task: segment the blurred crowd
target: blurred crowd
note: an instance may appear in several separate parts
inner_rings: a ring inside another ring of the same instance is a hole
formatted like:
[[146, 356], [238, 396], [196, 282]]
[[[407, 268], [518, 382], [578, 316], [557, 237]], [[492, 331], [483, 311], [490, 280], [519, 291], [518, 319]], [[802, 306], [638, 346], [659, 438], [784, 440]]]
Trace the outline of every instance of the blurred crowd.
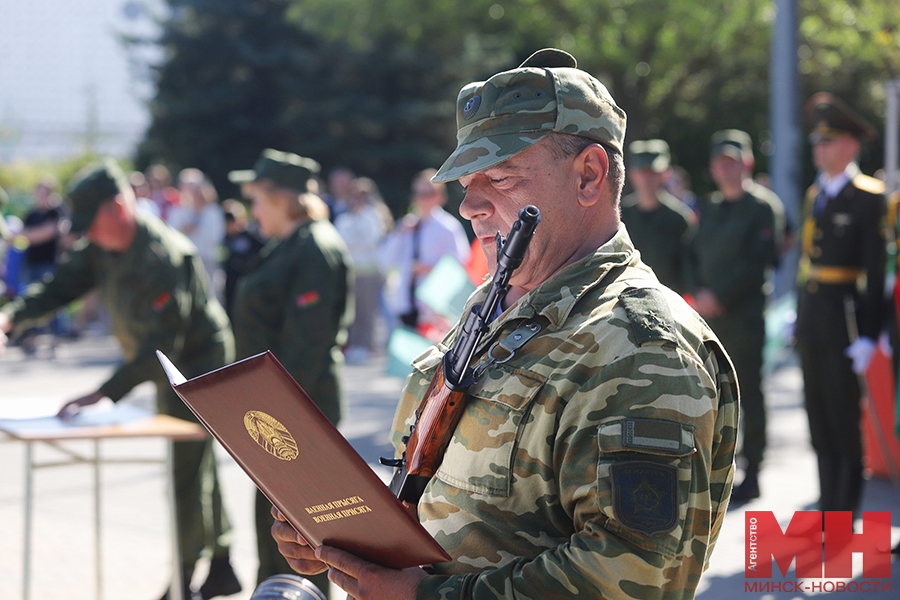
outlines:
[[[422, 171], [411, 183], [408, 212], [396, 221], [373, 179], [356, 175], [347, 167], [337, 167], [316, 183], [327, 209], [327, 218], [337, 228], [353, 262], [355, 319], [350, 324], [344, 353], [348, 363], [361, 364], [385, 350], [391, 331], [399, 324], [427, 334], [432, 340], [445, 334], [449, 321], [414, 299], [415, 288], [445, 254], [467, 268], [471, 257], [470, 243], [460, 222], [444, 209], [448, 197], [445, 185], [430, 183], [431, 170]], [[249, 197], [221, 198], [208, 176], [197, 168], [185, 168], [173, 175], [164, 164], [154, 164], [144, 171], [134, 171], [127, 175], [140, 212], [160, 219], [184, 235], [195, 245], [216, 296], [231, 316], [237, 280], [252, 269], [260, 252], [271, 238], [260, 231]], [[69, 251], [77, 237], [69, 233], [69, 208], [63, 200], [63, 188], [53, 175], [44, 174], [30, 192], [27, 210], [21, 215], [0, 213], [4, 234], [0, 236], [0, 294], [8, 300], [24, 292], [29, 284], [42, 280]], [[50, 352], [65, 338], [77, 338], [89, 327], [108, 330], [107, 318], [93, 293], [67, 310], [60, 311], [49, 325], [34, 328], [12, 340], [28, 354], [34, 354], [39, 334]]]

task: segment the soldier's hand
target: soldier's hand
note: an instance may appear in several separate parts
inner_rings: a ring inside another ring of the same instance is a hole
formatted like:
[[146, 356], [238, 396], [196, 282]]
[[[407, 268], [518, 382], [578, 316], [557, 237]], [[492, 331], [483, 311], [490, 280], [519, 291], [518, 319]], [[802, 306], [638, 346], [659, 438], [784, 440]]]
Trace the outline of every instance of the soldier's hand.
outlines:
[[79, 413], [82, 407], [94, 404], [98, 402], [104, 397], [103, 393], [98, 391], [68, 402], [61, 408], [57, 415], [60, 418], [65, 420], [73, 417]]
[[330, 546], [321, 546], [315, 550], [315, 556], [326, 563], [329, 567], [328, 578], [356, 600], [414, 600], [419, 582], [428, 575], [419, 566], [400, 570], [383, 567], [367, 561], [349, 553]]
[[859, 375], [864, 375], [868, 369], [869, 364], [877, 346], [876, 342], [870, 338], [866, 337], [860, 337], [852, 342], [850, 346], [845, 349], [844, 354], [852, 360], [852, 368], [855, 373]]
[[293, 570], [302, 575], [312, 575], [324, 572], [328, 569], [327, 565], [315, 557], [315, 552], [301, 534], [292, 527], [278, 509], [273, 506], [271, 512], [275, 520], [270, 533], [277, 543], [279, 552], [284, 556], [288, 564]]

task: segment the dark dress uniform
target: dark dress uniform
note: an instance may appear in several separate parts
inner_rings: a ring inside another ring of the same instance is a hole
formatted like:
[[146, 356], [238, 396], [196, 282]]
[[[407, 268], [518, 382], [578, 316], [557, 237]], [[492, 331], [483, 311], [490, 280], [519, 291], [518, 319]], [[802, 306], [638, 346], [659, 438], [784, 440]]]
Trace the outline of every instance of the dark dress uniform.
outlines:
[[659, 204], [653, 211], [645, 211], [640, 207], [637, 194], [629, 194], [621, 201], [621, 218], [636, 249], [640, 252], [642, 260], [651, 267], [661, 283], [681, 294], [687, 293], [685, 269], [689, 244], [695, 219], [691, 210], [674, 196], [665, 190], [660, 190], [658, 194]]
[[860, 425], [860, 387], [850, 359], [844, 353], [851, 342], [848, 332], [845, 302], [852, 303], [859, 335], [875, 340], [879, 337], [885, 312], [884, 291], [886, 251], [883, 223], [886, 215], [883, 182], [857, 173], [835, 198], [828, 199], [820, 210], [814, 210], [820, 187], [814, 185], [808, 191], [805, 206], [798, 297], [798, 314], [796, 334], [804, 379], [804, 398], [809, 420], [812, 445], [818, 456], [822, 493], [821, 510], [853, 510], [858, 506], [862, 482], [862, 445]]
[[[328, 220], [303, 222], [288, 238], [271, 240], [259, 254], [256, 264], [238, 281], [234, 310], [234, 325], [238, 358], [245, 358], [270, 349], [332, 423], [337, 424], [341, 416], [341, 395], [339, 370], [343, 360], [340, 348], [346, 338], [346, 327], [352, 319], [352, 305], [349, 299], [351, 275], [346, 247], [338, 232]], [[256, 507], [257, 541], [259, 556], [258, 582], [276, 574], [292, 572], [270, 534], [272, 523], [271, 504], [261, 492], [257, 492]], [[328, 578], [323, 574], [310, 579], [323, 590], [328, 590]]]
[[863, 484], [862, 444], [859, 376], [853, 370], [854, 362], [845, 354], [857, 335], [874, 343], [882, 330], [886, 305], [884, 294], [886, 255], [886, 205], [883, 182], [861, 174], [856, 163], [835, 163], [845, 155], [828, 149], [830, 144], [841, 144], [845, 150], [846, 138], [858, 141], [874, 138], [875, 130], [841, 100], [823, 91], [812, 96], [805, 106], [811, 129], [810, 138], [821, 170], [827, 168], [833, 182], [838, 168], [848, 181], [837, 191], [833, 184], [821, 187], [822, 178], [808, 190], [804, 207], [801, 260], [798, 272], [798, 312], [796, 335], [804, 380], [804, 398], [809, 421], [812, 445], [817, 454], [821, 493], [819, 510], [857, 511]]
[[766, 441], [766, 418], [761, 376], [765, 335], [766, 278], [769, 270], [777, 264], [782, 245], [781, 241], [784, 228], [784, 212], [780, 200], [768, 189], [753, 183], [738, 200], [726, 201], [721, 192], [715, 192], [700, 207], [698, 227], [691, 244], [690, 273], [692, 290], [710, 289], [724, 309], [725, 315], [706, 319], [732, 359], [739, 381], [743, 434], [742, 453], [750, 465], [762, 462]]
[[[208, 289], [203, 265], [190, 241], [155, 217], [137, 213], [135, 235], [131, 246], [120, 254], [106, 251], [84, 239], [76, 243], [68, 258], [59, 264], [53, 276], [29, 288], [28, 293], [2, 308], [19, 329], [65, 306], [97, 286], [111, 318], [112, 331], [121, 346], [125, 360], [98, 390], [115, 402], [139, 384], [149, 380], [156, 383], [158, 412], [195, 422], [196, 418], [172, 390], [154, 352], [162, 349], [188, 378], [219, 368], [233, 360], [234, 345], [232, 333], [224, 310]], [[215, 557], [227, 552], [231, 527], [222, 505], [212, 441], [211, 436], [205, 441], [176, 442], [174, 446], [174, 476], [180, 549], [186, 576], [190, 573], [204, 548], [211, 548]]]

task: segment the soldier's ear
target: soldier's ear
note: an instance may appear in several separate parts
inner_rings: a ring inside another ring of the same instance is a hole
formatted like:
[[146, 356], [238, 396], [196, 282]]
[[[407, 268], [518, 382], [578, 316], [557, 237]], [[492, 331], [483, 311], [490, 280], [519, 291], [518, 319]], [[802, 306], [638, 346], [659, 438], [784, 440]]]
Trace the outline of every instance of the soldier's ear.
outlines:
[[574, 160], [572, 167], [575, 175], [577, 190], [577, 199], [580, 205], [584, 207], [591, 206], [600, 200], [602, 196], [609, 166], [609, 158], [605, 149], [599, 144], [591, 144], [584, 149]]

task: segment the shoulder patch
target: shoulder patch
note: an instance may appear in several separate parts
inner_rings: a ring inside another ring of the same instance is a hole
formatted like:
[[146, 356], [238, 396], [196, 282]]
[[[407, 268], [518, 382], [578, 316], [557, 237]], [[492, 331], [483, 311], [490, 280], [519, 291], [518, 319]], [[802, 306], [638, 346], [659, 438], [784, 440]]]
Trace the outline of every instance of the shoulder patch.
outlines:
[[632, 325], [632, 329], [639, 344], [643, 345], [648, 342], [661, 341], [677, 342], [676, 330], [670, 309], [661, 291], [654, 288], [629, 288], [622, 292], [618, 297]]
[[610, 472], [613, 500], [613, 511], [618, 521], [627, 528], [651, 536], [672, 531], [677, 524], [678, 512], [678, 500], [677, 487], [678, 471], [676, 466], [645, 461], [628, 461], [611, 465]]
[[872, 194], [885, 194], [885, 183], [878, 179], [862, 174], [857, 174], [852, 181], [857, 188]]

